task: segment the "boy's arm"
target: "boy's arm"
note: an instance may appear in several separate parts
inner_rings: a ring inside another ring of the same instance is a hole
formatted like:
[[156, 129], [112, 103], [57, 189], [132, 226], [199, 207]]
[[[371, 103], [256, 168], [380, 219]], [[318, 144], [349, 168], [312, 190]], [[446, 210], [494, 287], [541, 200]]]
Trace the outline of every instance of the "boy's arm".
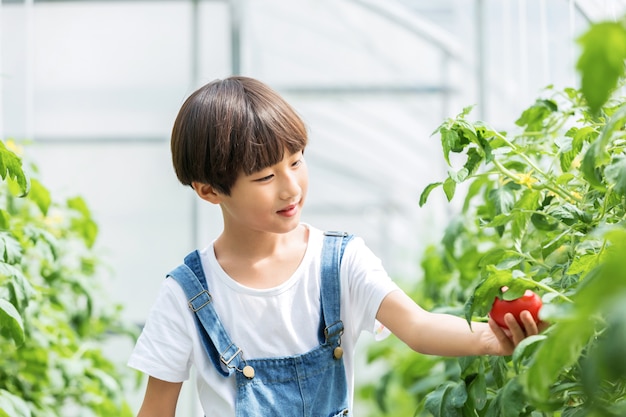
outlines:
[[180, 392], [182, 386], [182, 382], [174, 383], [161, 380], [150, 376], [148, 381], [144, 398], [142, 405], [138, 413], [137, 417], [174, 417], [176, 409], [177, 402]]
[[524, 328], [520, 327], [513, 316], [509, 313], [505, 316], [505, 320], [510, 330], [508, 334], [490, 319], [488, 323], [481, 323], [473, 322], [471, 330], [466, 321], [462, 318], [447, 314], [432, 313], [423, 309], [401, 290], [395, 290], [388, 294], [381, 303], [376, 318], [380, 322], [411, 348], [420, 353], [444, 356], [501, 355], [510, 355], [518, 343], [526, 337], [540, 332], [529, 312], [523, 312], [521, 318], [524, 324]]

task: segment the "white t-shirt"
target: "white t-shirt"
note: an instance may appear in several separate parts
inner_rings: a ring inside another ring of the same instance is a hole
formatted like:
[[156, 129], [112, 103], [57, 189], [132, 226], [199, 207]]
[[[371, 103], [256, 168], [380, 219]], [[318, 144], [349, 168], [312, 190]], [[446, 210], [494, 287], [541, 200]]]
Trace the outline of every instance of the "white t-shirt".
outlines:
[[[212, 244], [199, 253], [215, 309], [232, 341], [241, 348], [246, 359], [289, 356], [305, 353], [319, 345], [317, 334], [320, 318], [320, 260], [324, 232], [307, 225], [309, 229], [309, 241], [303, 260], [291, 278], [277, 287], [266, 289], [253, 289], [241, 285], [228, 276], [216, 260]], [[127, 365], [159, 379], [178, 383], [188, 379], [191, 365], [197, 368], [197, 387], [200, 402], [206, 416], [234, 417], [235, 389], [235, 377], [226, 378], [219, 374], [205, 352], [192, 313], [187, 304], [187, 298], [175, 279], [166, 278]], [[362, 330], [373, 332], [377, 323], [375, 317], [383, 298], [398, 287], [388, 276], [380, 261], [365, 245], [361, 238], [355, 237], [345, 248], [341, 268], [341, 317], [345, 330], [341, 339], [351, 407], [354, 388], [354, 347]]]

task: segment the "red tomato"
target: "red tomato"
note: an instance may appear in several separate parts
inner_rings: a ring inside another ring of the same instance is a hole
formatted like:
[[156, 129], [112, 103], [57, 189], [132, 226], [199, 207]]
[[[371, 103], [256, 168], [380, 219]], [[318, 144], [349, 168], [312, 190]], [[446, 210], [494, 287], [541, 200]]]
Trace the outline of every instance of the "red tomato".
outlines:
[[[530, 290], [526, 290], [523, 296], [517, 299], [508, 301], [496, 297], [493, 303], [489, 316], [499, 325], [504, 328], [508, 328], [504, 320], [504, 315], [509, 312], [513, 314], [519, 324], [523, 327], [523, 325], [520, 319], [520, 313], [525, 310], [529, 311], [537, 324], [540, 321], [538, 315], [542, 305], [541, 299], [537, 294]], [[507, 291], [504, 287], [502, 291]]]

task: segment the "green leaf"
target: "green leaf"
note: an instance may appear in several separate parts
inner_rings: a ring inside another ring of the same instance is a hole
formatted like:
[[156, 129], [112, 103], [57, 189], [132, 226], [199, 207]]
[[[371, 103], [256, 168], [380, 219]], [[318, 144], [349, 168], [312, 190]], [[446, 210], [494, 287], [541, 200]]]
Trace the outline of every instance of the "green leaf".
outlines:
[[451, 221], [446, 227], [441, 241], [444, 247], [448, 253], [453, 254], [454, 252], [455, 243], [460, 236], [465, 230], [463, 223], [460, 219], [455, 219]]
[[588, 320], [589, 316], [593, 315], [603, 308], [611, 307], [612, 300], [619, 297], [626, 292], [626, 258], [624, 255], [626, 252], [626, 229], [617, 227], [606, 232], [605, 235], [609, 243], [606, 248], [606, 256], [603, 262], [587, 274], [579, 287], [574, 299], [577, 304], [577, 311], [580, 316]]
[[[503, 214], [510, 215], [510, 209], [514, 206], [515, 197], [513, 190], [517, 185], [512, 183], [508, 183], [498, 187], [489, 191], [488, 196], [488, 201], [491, 205], [494, 211], [493, 215], [497, 216]], [[501, 225], [495, 227], [496, 232], [501, 236], [504, 234], [505, 226]]]
[[505, 185], [494, 189], [489, 192], [489, 199], [493, 204], [495, 208], [497, 214], [508, 214], [510, 210], [514, 205], [515, 201], [515, 196], [512, 190], [509, 186]]
[[511, 236], [515, 239], [520, 239], [527, 232], [528, 224], [531, 216], [531, 212], [538, 207], [541, 194], [538, 190], [526, 189], [515, 203], [513, 208], [511, 211], [512, 215], [511, 220]]
[[581, 171], [585, 179], [595, 188], [601, 191], [605, 191], [605, 187], [603, 183], [602, 173], [599, 167], [605, 163], [608, 162], [609, 156], [600, 138], [593, 143], [585, 153], [581, 166]]
[[[517, 298], [522, 295], [525, 290], [536, 288], [532, 280], [524, 279], [516, 279], [510, 269], [499, 269], [493, 265], [487, 265], [484, 269], [487, 276], [477, 286], [473, 294], [464, 306], [466, 320], [470, 323], [475, 313], [479, 316], [485, 316], [491, 308], [496, 297], [511, 299]], [[501, 288], [505, 286], [509, 289], [503, 293]]]
[[524, 111], [519, 119], [515, 123], [521, 127], [525, 127], [525, 131], [528, 132], [541, 131], [544, 126], [544, 120], [558, 110], [558, 106], [553, 100], [543, 99], [538, 99], [532, 106]]
[[615, 133], [620, 132], [624, 127], [626, 123], [626, 103], [620, 105], [607, 122], [598, 138], [593, 142], [585, 154], [581, 166], [581, 171], [585, 179], [596, 189], [600, 191], [605, 191], [605, 186], [603, 182], [602, 167], [610, 163], [610, 156], [607, 149]]
[[10, 214], [5, 210], [1, 208], [0, 209], [0, 230], [8, 230], [10, 227]]
[[491, 221], [487, 221], [484, 225], [486, 227], [495, 227], [504, 226], [509, 223], [511, 219], [511, 215], [509, 214], [499, 214], [494, 217]]
[[30, 417], [32, 415], [27, 403], [21, 398], [3, 389], [0, 389], [0, 417]]
[[75, 197], [67, 200], [67, 206], [83, 215], [83, 217], [90, 217], [91, 215], [88, 207], [86, 203], [83, 198], [79, 197]]
[[504, 259], [511, 257], [515, 257], [519, 255], [519, 253], [515, 251], [499, 247], [496, 247], [485, 253], [479, 261], [478, 265], [482, 268], [490, 265], [494, 265], [500, 263]]
[[46, 216], [51, 203], [51, 197], [49, 192], [37, 179], [32, 179], [30, 191], [27, 197], [33, 201], [34, 201], [44, 215]]
[[552, 217], [559, 220], [567, 225], [571, 225], [578, 221], [585, 223], [589, 223], [591, 220], [591, 215], [588, 213], [582, 211], [577, 207], [569, 203], [565, 203], [557, 206], [550, 207], [548, 214]]
[[618, 79], [624, 75], [624, 61], [626, 57], [626, 30], [620, 22], [602, 22], [592, 25], [588, 31], [579, 38], [578, 42], [582, 48], [582, 53], [576, 67], [581, 75], [581, 89], [592, 113], [597, 114], [601, 108], [606, 102], [617, 85]]
[[441, 141], [445, 159], [448, 165], [450, 165], [449, 154], [451, 151], [455, 152], [459, 152], [463, 149], [463, 145], [461, 144], [461, 140], [456, 130], [452, 130], [445, 127], [440, 128]]
[[484, 158], [484, 156], [479, 153], [476, 148], [470, 148], [467, 152], [468, 159], [464, 165], [464, 169], [468, 172], [466, 177], [473, 175], [480, 165]]
[[451, 389], [449, 400], [451, 405], [456, 408], [460, 408], [464, 405], [467, 400], [467, 393], [465, 383], [461, 381], [452, 387], [452, 391]]
[[493, 149], [499, 148], [505, 146], [509, 146], [501, 136], [497, 136], [497, 133], [478, 120], [474, 125], [477, 137], [477, 143], [479, 147], [476, 151], [477, 155], [484, 159], [487, 163], [493, 161]]
[[567, 274], [571, 275], [582, 274], [584, 275], [597, 265], [600, 256], [596, 253], [588, 253], [580, 255], [574, 257], [569, 266], [567, 270]]
[[502, 417], [518, 417], [526, 407], [526, 400], [523, 391], [523, 389], [519, 382], [516, 378], [511, 378], [506, 384], [497, 394], [500, 411], [498, 415]]
[[469, 106], [464, 107], [461, 112], [457, 116], [457, 118], [463, 118], [467, 116], [472, 111], [474, 107], [473, 105], [469, 105]]
[[581, 152], [585, 142], [592, 142], [597, 137], [598, 133], [592, 126], [584, 126], [580, 128], [575, 126], [566, 133], [566, 137], [570, 140], [561, 144], [562, 146], [560, 150], [560, 160], [561, 170], [565, 172], [569, 171], [574, 160]]
[[436, 182], [428, 185], [422, 192], [419, 199], [419, 206], [422, 207], [426, 203], [429, 196], [432, 191], [443, 184], [442, 182]]
[[468, 397], [472, 402], [474, 407], [478, 410], [482, 410], [486, 404], [487, 398], [487, 386], [484, 373], [481, 372], [477, 374], [475, 378], [471, 382], [468, 387]]
[[10, 280], [9, 281], [9, 287], [11, 291], [13, 297], [13, 301], [16, 306], [22, 311], [28, 304], [28, 303], [35, 293], [33, 286], [19, 269], [15, 268]]
[[446, 382], [438, 387], [437, 389], [426, 396], [425, 403], [425, 408], [436, 417], [462, 417], [461, 408], [467, 399], [467, 394], [464, 382]]
[[626, 381], [626, 355], [624, 355], [624, 349], [626, 346], [626, 293], [621, 300], [615, 304], [612, 308], [607, 309], [606, 315], [607, 319], [607, 325], [603, 332], [598, 338], [597, 343], [590, 352], [585, 364], [587, 376], [592, 376], [585, 379], [592, 381], [593, 385], [588, 392], [598, 392], [602, 379], [607, 379], [611, 381]]
[[622, 197], [626, 197], [626, 158], [621, 157], [606, 167], [605, 171], [605, 175], [608, 183], [613, 185], [613, 189], [615, 193]]
[[504, 386], [497, 393], [485, 415], [487, 417], [517, 417], [527, 414], [522, 414], [526, 407], [526, 403], [522, 386], [516, 378], [513, 378], [508, 380]]
[[514, 365], [517, 373], [520, 369], [522, 364], [523, 359], [530, 357], [540, 343], [545, 340], [547, 336], [542, 334], [530, 336], [522, 340], [516, 347], [512, 357], [512, 361]]
[[28, 181], [22, 167], [22, 160], [14, 153], [5, 147], [4, 142], [0, 141], [0, 178], [5, 179], [10, 178], [16, 181], [17, 185], [18, 185], [22, 195], [24, 195], [28, 192], [29, 186]]
[[80, 197], [77, 197], [68, 199], [67, 204], [69, 208], [78, 212], [82, 216], [72, 219], [72, 227], [84, 240], [87, 246], [91, 248], [95, 242], [98, 232], [98, 225], [92, 220], [90, 212], [84, 200]]
[[465, 147], [467, 145], [471, 143], [479, 144], [477, 134], [475, 129], [473, 125], [465, 120], [461, 118], [456, 120], [456, 124], [457, 132], [460, 138], [460, 142], [461, 146]]
[[456, 183], [461, 183], [466, 180], [469, 174], [468, 170], [464, 167], [465, 168], [461, 168], [458, 172], [450, 171], [448, 173], [449, 177]]
[[0, 232], [0, 254], [3, 262], [13, 264], [19, 263], [22, 256], [22, 248], [20, 244], [13, 236], [6, 232]]
[[556, 323], [552, 325], [548, 336], [538, 348], [526, 372], [520, 375], [520, 381], [531, 402], [541, 405], [550, 401], [550, 387], [554, 384], [561, 373], [574, 364], [580, 356], [583, 349], [594, 334], [594, 327], [576, 320]]
[[489, 356], [488, 360], [491, 367], [491, 373], [497, 387], [502, 387], [507, 379], [508, 377], [508, 369], [507, 362], [505, 358], [500, 356]]
[[15, 307], [9, 302], [3, 299], [0, 299], [0, 334], [13, 339], [16, 345], [20, 345], [24, 343], [25, 336], [24, 333], [24, 328], [21, 316]]
[[456, 183], [453, 178], [449, 177], [443, 182], [443, 187], [446, 197], [448, 201], [451, 201], [454, 196], [454, 195], [456, 188]]
[[536, 212], [531, 215], [531, 221], [535, 228], [542, 231], [550, 231], [555, 230], [558, 226], [559, 222], [547, 214], [543, 212]]

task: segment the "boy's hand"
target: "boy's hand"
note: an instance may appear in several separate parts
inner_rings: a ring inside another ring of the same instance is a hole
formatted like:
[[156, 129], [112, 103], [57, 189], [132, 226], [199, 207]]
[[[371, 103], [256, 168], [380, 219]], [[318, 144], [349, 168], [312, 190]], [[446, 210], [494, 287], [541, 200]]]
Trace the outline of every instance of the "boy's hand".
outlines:
[[492, 332], [493, 340], [488, 340], [487, 345], [491, 355], [511, 355], [518, 344], [524, 339], [529, 336], [538, 334], [546, 327], [545, 323], [537, 324], [529, 311], [520, 312], [520, 318], [524, 327], [519, 325], [512, 313], [508, 313], [503, 317], [509, 329], [501, 328], [493, 319], [489, 318], [489, 326]]

